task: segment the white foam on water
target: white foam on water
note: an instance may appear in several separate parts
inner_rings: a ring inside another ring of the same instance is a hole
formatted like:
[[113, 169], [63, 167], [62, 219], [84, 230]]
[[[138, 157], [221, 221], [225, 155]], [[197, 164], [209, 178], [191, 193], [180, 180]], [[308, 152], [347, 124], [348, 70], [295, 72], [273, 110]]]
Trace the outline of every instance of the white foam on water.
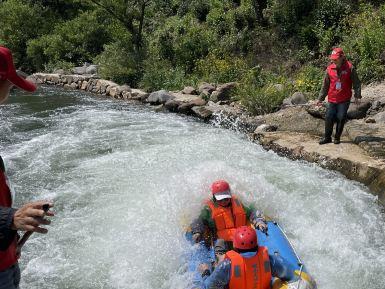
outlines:
[[340, 175], [300, 161], [291, 161], [264, 150], [246, 140], [242, 135], [209, 126], [190, 118], [170, 114], [154, 113], [144, 108], [113, 101], [91, 98], [85, 94], [64, 92], [58, 89], [42, 89], [36, 97], [33, 111], [28, 101], [22, 102], [16, 98], [13, 103], [1, 106], [1, 117], [0, 148], [9, 169], [10, 176], [16, 186], [18, 204], [34, 199], [54, 198], [56, 215], [47, 235], [34, 235], [28, 242], [21, 258], [22, 288], [42, 289], [81, 288], [125, 288], [136, 289], [159, 288], [184, 288], [188, 282], [188, 274], [184, 273], [181, 258], [188, 246], [183, 237], [183, 228], [190, 220], [198, 215], [203, 201], [209, 196], [208, 188], [211, 182], [219, 178], [227, 179], [245, 202], [251, 203], [280, 222], [321, 289], [357, 288], [385, 289], [385, 225], [384, 216], [374, 196], [370, 195], [365, 187]]

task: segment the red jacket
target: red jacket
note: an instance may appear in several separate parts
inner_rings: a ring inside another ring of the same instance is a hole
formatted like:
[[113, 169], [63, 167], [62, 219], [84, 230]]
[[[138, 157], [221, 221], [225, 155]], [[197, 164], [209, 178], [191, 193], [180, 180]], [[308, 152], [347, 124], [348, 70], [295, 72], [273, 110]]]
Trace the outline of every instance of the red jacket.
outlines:
[[333, 103], [341, 103], [346, 102], [350, 100], [352, 96], [352, 84], [351, 73], [352, 65], [349, 61], [345, 61], [342, 65], [339, 71], [334, 63], [327, 67], [327, 71], [330, 81], [328, 93], [328, 102]]
[[[16, 263], [18, 258], [16, 253], [17, 243], [17, 236], [16, 233], [13, 240], [11, 243], [5, 251], [0, 251], [0, 271], [3, 271], [7, 269]], [[5, 207], [11, 207], [12, 205], [12, 198], [11, 191], [7, 183], [5, 174], [0, 168], [0, 206]]]

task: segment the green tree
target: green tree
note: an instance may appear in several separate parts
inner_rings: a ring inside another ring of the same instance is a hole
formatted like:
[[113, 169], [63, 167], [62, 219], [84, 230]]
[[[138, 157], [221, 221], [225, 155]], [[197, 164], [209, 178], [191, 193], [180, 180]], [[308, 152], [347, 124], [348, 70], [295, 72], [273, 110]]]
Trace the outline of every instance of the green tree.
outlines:
[[0, 30], [0, 44], [6, 46], [13, 51], [13, 54], [17, 67], [28, 71], [32, 68], [26, 54], [26, 45], [29, 40], [37, 37], [47, 31], [47, 24], [42, 16], [40, 6], [29, 4], [21, 0], [9, 0], [4, 2], [0, 3], [0, 17], [1, 21]]

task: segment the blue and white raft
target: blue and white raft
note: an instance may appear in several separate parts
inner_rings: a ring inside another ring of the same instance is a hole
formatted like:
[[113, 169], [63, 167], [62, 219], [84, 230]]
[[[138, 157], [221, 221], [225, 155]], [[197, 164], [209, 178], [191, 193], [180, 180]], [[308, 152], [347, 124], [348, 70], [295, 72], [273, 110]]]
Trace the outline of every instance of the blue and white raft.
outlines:
[[[272, 289], [316, 289], [317, 287], [315, 281], [310, 275], [288, 239], [287, 236], [278, 224], [273, 221], [267, 221], [268, 229], [268, 235], [258, 230], [256, 230], [259, 245], [267, 247], [270, 255], [274, 254], [279, 255], [290, 264], [288, 275], [292, 277], [287, 281], [283, 281], [277, 278], [272, 277]], [[199, 288], [193, 285], [201, 277], [198, 268], [199, 264], [204, 263], [209, 264], [211, 267], [215, 259], [214, 248], [207, 249], [205, 245], [201, 244], [194, 244], [188, 258], [188, 270], [194, 275], [191, 288]], [[191, 233], [187, 232], [186, 236], [188, 240], [191, 240]]]

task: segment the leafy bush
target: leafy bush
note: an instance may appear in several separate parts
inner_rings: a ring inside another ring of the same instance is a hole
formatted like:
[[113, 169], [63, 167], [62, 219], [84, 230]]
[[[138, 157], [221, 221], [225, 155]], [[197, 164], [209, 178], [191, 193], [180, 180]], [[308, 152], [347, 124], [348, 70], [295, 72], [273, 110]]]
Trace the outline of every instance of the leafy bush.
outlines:
[[349, 21], [350, 30], [344, 38], [342, 45], [346, 50], [352, 60], [357, 66], [357, 70], [359, 75], [365, 83], [382, 79], [385, 75], [385, 67], [380, 61], [380, 56], [385, 50], [385, 3], [378, 10], [374, 10], [372, 6], [368, 5], [363, 5], [360, 13], [350, 18]]
[[283, 99], [292, 93], [293, 89], [291, 83], [284, 77], [266, 73], [259, 67], [255, 67], [249, 71], [242, 80], [237, 89], [235, 99], [240, 101], [240, 103], [246, 107], [249, 111], [255, 114], [264, 114], [276, 111], [282, 103]]
[[110, 79], [119, 83], [126, 83], [134, 87], [137, 85], [140, 80], [142, 75], [141, 67], [141, 55], [136, 52], [134, 48], [130, 37], [127, 35], [126, 37], [119, 40], [120, 41], [113, 42], [104, 46], [104, 51], [94, 59], [94, 62], [99, 64], [99, 73], [102, 78]]
[[269, 17], [271, 23], [279, 29], [283, 35], [288, 36], [294, 35], [298, 31], [300, 27], [301, 22], [310, 14], [314, 6], [314, 1], [310, 0], [270, 0], [270, 2], [267, 11], [266, 11]]
[[0, 44], [8, 47], [13, 52], [13, 56], [17, 66], [23, 69], [30, 68], [30, 64], [26, 56], [26, 45], [27, 41], [41, 35], [46, 30], [46, 25], [42, 16], [41, 9], [36, 5], [30, 5], [25, 2], [27, 1], [15, 0], [8, 0], [0, 4], [0, 17], [1, 21], [0, 30]]
[[166, 23], [154, 32], [151, 37], [149, 47], [149, 53], [153, 58], [157, 58], [161, 60], [167, 60], [174, 65], [182, 68], [189, 73], [194, 69], [196, 60], [204, 57], [208, 54], [209, 48], [213, 43], [214, 36], [205, 24], [201, 24], [195, 19], [188, 15], [181, 19], [174, 17], [167, 19]]
[[183, 68], [179, 67], [172, 66], [170, 62], [166, 60], [162, 60], [146, 59], [144, 67], [144, 74], [140, 83], [140, 86], [148, 91], [154, 91], [162, 89], [175, 90], [179, 90], [189, 83]]
[[205, 58], [197, 61], [195, 75], [199, 78], [205, 81], [215, 83], [224, 83], [228, 82], [237, 81], [242, 78], [244, 74], [247, 70], [247, 65], [244, 59], [235, 57], [226, 57], [222, 59], [215, 57], [212, 53]]
[[77, 65], [91, 61], [97, 55], [103, 51], [103, 45], [110, 40], [109, 34], [107, 28], [101, 20], [96, 17], [96, 13], [92, 12], [85, 12], [74, 19], [63, 23], [57, 24], [54, 28], [52, 33], [44, 35], [39, 38], [35, 39], [29, 41], [27, 52], [29, 57], [34, 64], [35, 68], [42, 69], [43, 65], [55, 66], [56, 62], [63, 61]]
[[310, 98], [314, 99], [318, 96], [318, 92], [320, 91], [322, 84], [324, 74], [323, 70], [310, 64], [309, 64], [302, 67], [297, 74], [294, 84], [294, 90], [299, 91], [306, 93]]

